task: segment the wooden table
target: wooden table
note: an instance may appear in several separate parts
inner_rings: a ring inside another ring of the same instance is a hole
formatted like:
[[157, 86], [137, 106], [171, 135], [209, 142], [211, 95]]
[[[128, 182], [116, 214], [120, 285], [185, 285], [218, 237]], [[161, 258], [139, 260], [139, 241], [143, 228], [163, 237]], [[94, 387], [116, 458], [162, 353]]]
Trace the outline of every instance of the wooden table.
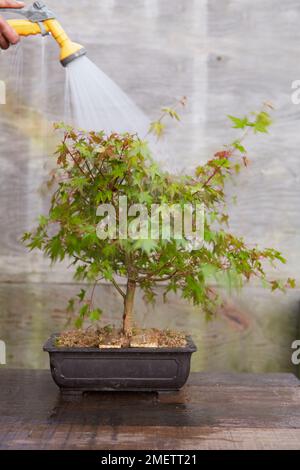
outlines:
[[291, 374], [215, 374], [200, 373], [192, 374], [188, 383], [182, 391], [168, 394], [144, 393], [101, 393], [87, 394], [78, 402], [63, 402], [48, 370], [17, 370], [0, 368], [0, 449], [106, 449], [110, 450], [139, 449], [179, 450], [186, 449], [300, 449], [300, 381]]

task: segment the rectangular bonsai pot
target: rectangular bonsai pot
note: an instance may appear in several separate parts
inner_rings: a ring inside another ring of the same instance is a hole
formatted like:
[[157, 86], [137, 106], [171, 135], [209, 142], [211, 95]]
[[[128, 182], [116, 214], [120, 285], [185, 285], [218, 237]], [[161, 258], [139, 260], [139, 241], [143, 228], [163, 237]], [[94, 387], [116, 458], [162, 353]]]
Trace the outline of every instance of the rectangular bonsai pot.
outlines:
[[185, 383], [189, 375], [191, 354], [198, 350], [190, 337], [187, 338], [187, 346], [179, 348], [130, 348], [110, 349], [88, 348], [76, 348], [56, 347], [55, 342], [57, 335], [52, 335], [45, 344], [43, 350], [49, 352], [51, 373], [56, 384], [65, 395], [79, 394], [88, 391], [170, 391], [179, 390]]

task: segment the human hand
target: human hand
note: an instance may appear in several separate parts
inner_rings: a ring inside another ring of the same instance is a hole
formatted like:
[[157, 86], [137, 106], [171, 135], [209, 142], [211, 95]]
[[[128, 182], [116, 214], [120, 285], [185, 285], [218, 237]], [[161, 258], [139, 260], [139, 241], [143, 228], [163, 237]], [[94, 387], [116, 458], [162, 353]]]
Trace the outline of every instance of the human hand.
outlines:
[[[6, 21], [4, 18], [0, 17], [0, 48], [6, 50], [12, 44], [17, 44], [19, 41], [19, 36], [14, 30]], [[0, 8], [22, 8], [26, 5], [22, 2], [11, 0], [0, 0]]]

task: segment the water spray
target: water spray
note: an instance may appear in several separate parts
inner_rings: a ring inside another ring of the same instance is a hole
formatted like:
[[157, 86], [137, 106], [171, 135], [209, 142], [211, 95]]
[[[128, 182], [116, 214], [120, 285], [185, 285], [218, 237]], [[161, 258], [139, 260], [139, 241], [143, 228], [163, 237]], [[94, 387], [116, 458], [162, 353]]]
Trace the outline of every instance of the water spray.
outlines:
[[[23, 16], [23, 18], [8, 20], [9, 25], [21, 36], [40, 35], [44, 36], [50, 33], [60, 46], [60, 62], [66, 69], [65, 104], [65, 120], [77, 128], [89, 130], [101, 130], [108, 134], [112, 132], [137, 134], [143, 139], [147, 138], [148, 143], [155, 160], [167, 162], [169, 152], [165, 144], [157, 143], [155, 138], [149, 134], [150, 119], [121, 88], [91, 61], [85, 56], [86, 50], [82, 45], [72, 42], [58, 21], [55, 14], [46, 5], [39, 1], [35, 1], [31, 6], [19, 9], [9, 8], [0, 8], [0, 12], [12, 13]], [[81, 60], [76, 60], [81, 56]]]
[[6, 8], [0, 8], [0, 12], [9, 12], [24, 16], [27, 19], [13, 19], [6, 22], [15, 30], [18, 35], [23, 36], [37, 35], [39, 34], [43, 36], [51, 34], [58, 44], [60, 48], [60, 62], [64, 67], [77, 58], [86, 54], [86, 50], [82, 45], [72, 42], [56, 18], [56, 15], [42, 3], [36, 0], [31, 6], [22, 9]]

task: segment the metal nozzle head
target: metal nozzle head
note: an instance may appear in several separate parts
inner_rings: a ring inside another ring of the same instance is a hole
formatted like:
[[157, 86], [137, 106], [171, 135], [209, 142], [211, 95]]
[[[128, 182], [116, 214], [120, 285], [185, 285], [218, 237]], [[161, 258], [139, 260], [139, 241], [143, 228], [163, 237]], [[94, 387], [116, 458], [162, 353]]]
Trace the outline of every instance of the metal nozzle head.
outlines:
[[83, 47], [72, 53], [66, 57], [60, 60], [61, 64], [65, 67], [71, 62], [74, 60], [75, 60], [80, 57], [81, 57], [87, 53], [86, 49]]

